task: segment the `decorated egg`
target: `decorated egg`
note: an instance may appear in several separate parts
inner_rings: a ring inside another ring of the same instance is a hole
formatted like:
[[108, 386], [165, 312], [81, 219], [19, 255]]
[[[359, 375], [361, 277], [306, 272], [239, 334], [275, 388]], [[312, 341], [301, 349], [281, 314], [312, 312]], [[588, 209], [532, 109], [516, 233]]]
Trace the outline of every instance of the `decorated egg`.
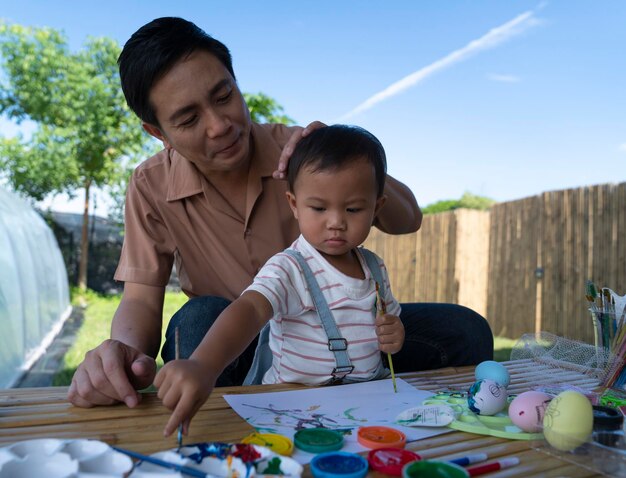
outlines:
[[498, 362], [491, 360], [482, 362], [475, 368], [475, 376], [476, 380], [488, 379], [496, 382], [507, 388], [510, 383], [510, 375], [505, 366]]
[[522, 393], [513, 399], [509, 405], [508, 413], [511, 420], [514, 424], [525, 432], [534, 433], [540, 432], [543, 427], [543, 421], [546, 409], [552, 399], [552, 396], [542, 392], [536, 391], [528, 391]]
[[544, 436], [550, 445], [561, 451], [571, 451], [585, 442], [593, 430], [593, 411], [591, 403], [583, 394], [571, 390], [567, 390], [554, 397], [546, 409], [543, 421]]
[[506, 388], [493, 380], [486, 379], [482, 379], [475, 382], [468, 391], [468, 405], [470, 410], [475, 413], [482, 415], [493, 415], [503, 410], [506, 406], [508, 397]]

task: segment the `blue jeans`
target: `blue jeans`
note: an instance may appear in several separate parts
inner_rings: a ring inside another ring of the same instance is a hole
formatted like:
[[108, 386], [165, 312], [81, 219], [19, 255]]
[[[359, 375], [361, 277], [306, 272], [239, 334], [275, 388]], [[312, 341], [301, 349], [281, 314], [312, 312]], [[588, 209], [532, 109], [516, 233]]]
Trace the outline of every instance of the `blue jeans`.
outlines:
[[[401, 351], [393, 355], [394, 369], [396, 373], [431, 369], [453, 366], [474, 365], [493, 358], [493, 337], [487, 321], [480, 315], [468, 308], [454, 304], [432, 303], [401, 303], [402, 311], [400, 317], [405, 328], [405, 342]], [[201, 341], [219, 315], [231, 302], [223, 298], [212, 296], [191, 298], [172, 318], [166, 332], [166, 339], [161, 352], [162, 357], [165, 362], [175, 359], [175, 328], [179, 327], [179, 350], [181, 359], [189, 357]], [[253, 361], [257, 340], [255, 339], [235, 361], [228, 365], [217, 381], [217, 386], [241, 385]]]

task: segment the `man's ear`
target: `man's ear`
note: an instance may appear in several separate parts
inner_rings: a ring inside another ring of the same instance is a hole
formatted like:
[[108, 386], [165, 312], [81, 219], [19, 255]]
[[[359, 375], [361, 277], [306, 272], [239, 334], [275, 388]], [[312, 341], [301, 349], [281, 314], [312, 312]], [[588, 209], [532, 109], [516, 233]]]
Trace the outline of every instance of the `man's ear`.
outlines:
[[383, 195], [377, 199], [376, 202], [374, 214], [374, 217], [376, 217], [384, 205], [387, 199], [387, 195]]
[[289, 205], [296, 220], [298, 219], [298, 216], [296, 204], [296, 200], [295, 196], [292, 192], [288, 191], [287, 190], [286, 195]]
[[153, 125], [144, 122], [142, 125], [143, 129], [149, 134], [157, 139], [162, 142], [165, 149], [172, 149], [170, 144], [165, 136], [159, 128]]

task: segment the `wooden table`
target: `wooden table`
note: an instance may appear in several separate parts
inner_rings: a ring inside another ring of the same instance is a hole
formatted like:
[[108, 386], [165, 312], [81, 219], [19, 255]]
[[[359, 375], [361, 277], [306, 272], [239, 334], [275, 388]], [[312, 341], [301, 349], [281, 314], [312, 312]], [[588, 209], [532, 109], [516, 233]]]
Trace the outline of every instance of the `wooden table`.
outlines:
[[[0, 446], [27, 439], [49, 437], [64, 439], [91, 438], [146, 454], [175, 447], [175, 437], [163, 438], [162, 431], [170, 412], [163, 407], [153, 393], [145, 394], [141, 404], [133, 410], [122, 405], [89, 409], [76, 408], [66, 402], [66, 387], [0, 390]], [[592, 469], [586, 468], [585, 461], [573, 463], [547, 453], [545, 447], [538, 447], [526, 441], [505, 439], [457, 431], [407, 444], [407, 448], [417, 452], [425, 459], [448, 459], [472, 453], [485, 452], [492, 459], [508, 456], [516, 456], [521, 460], [518, 466], [485, 476], [493, 477], [525, 477], [534, 476], [557, 477], [580, 477], [603, 476]], [[223, 398], [225, 394], [253, 393], [303, 388], [298, 385], [275, 385], [267, 386], [233, 387], [217, 388], [193, 420], [189, 437], [184, 438], [187, 443], [210, 441], [237, 442], [254, 430], [230, 408]], [[538, 384], [570, 383], [590, 390], [598, 385], [594, 380], [578, 373], [525, 360], [504, 363], [511, 374], [510, 393], [520, 393]], [[399, 375], [418, 389], [436, 392], [444, 390], [467, 390], [473, 381], [474, 367], [459, 367]], [[383, 477], [380, 473], [370, 472], [370, 477]], [[307, 466], [304, 476], [311, 476]]]

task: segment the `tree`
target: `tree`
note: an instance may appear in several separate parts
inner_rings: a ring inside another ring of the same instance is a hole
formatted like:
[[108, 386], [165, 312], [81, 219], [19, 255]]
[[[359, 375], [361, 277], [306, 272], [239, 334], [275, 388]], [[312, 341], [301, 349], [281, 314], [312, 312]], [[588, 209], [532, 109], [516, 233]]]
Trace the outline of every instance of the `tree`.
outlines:
[[490, 198], [474, 195], [466, 191], [462, 196], [460, 200], [444, 200], [436, 202], [425, 207], [421, 210], [425, 214], [433, 214], [441, 212], [449, 211], [461, 208], [484, 210], [488, 209], [497, 202]]
[[0, 138], [0, 167], [13, 189], [39, 201], [49, 194], [67, 193], [72, 195], [82, 187], [85, 191], [78, 287], [86, 290], [90, 189], [94, 186], [102, 187], [114, 185], [123, 179], [127, 164], [149, 149], [148, 136], [142, 130], [137, 119], [127, 106], [119, 84], [117, 61], [120, 49], [115, 41], [105, 38], [90, 38], [79, 52], [71, 52], [64, 34], [49, 28], [35, 28], [0, 23], [0, 113], [18, 122], [29, 119], [37, 126], [31, 137]]
[[251, 119], [256, 122], [263, 123], [282, 123], [288, 125], [294, 124], [293, 119], [283, 114], [283, 107], [277, 103], [274, 99], [262, 93], [251, 94], [249, 93], [242, 93], [250, 111]]

